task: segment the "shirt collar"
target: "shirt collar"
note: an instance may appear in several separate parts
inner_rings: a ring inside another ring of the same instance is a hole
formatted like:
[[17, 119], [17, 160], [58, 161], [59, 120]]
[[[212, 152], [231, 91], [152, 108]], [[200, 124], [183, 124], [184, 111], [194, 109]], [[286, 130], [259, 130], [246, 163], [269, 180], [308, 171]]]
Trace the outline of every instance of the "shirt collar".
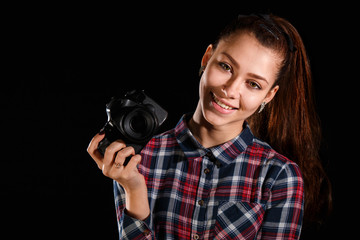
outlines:
[[243, 130], [240, 134], [231, 140], [220, 145], [209, 148], [203, 147], [195, 138], [189, 129], [187, 124], [187, 120], [189, 120], [192, 115], [190, 114], [184, 114], [178, 123], [175, 128], [175, 134], [177, 141], [187, 158], [191, 159], [199, 157], [202, 157], [210, 152], [212, 153], [214, 157], [222, 163], [226, 165], [230, 163], [252, 143], [254, 137], [250, 129], [249, 125], [245, 122]]

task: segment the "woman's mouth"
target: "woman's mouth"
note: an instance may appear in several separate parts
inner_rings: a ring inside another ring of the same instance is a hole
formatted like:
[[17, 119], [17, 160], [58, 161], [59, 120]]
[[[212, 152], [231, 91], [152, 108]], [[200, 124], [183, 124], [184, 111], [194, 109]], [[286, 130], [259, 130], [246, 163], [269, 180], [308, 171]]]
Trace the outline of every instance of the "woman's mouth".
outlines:
[[230, 106], [226, 104], [217, 98], [214, 93], [211, 92], [212, 99], [221, 107], [227, 110], [233, 110], [237, 109], [237, 108]]
[[216, 109], [223, 113], [229, 113], [234, 111], [232, 110], [236, 110], [239, 109], [232, 106], [229, 106], [229, 105], [223, 102], [219, 99], [217, 98], [215, 94], [211, 92], [212, 99], [215, 104], [213, 104]]

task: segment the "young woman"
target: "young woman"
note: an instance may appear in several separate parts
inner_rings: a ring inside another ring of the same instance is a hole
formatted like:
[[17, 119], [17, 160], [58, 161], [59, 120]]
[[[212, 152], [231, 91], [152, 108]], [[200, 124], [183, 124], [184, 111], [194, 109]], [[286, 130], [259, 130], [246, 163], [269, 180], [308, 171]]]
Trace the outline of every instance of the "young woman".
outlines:
[[[201, 62], [200, 74], [199, 101], [194, 113], [183, 116], [175, 128], [153, 138], [138, 155], [120, 139], [108, 146], [103, 157], [97, 150], [98, 143], [103, 139], [103, 133], [96, 134], [87, 150], [104, 174], [114, 180], [115, 199], [120, 238], [127, 239], [298, 239], [301, 233], [303, 214], [310, 216], [318, 210], [320, 202], [319, 193], [325, 176], [318, 157], [319, 137], [319, 126], [312, 101], [310, 68], [302, 41], [297, 31], [288, 21], [273, 15], [241, 15], [224, 29], [217, 40], [207, 48]], [[134, 154], [128, 165], [123, 166], [125, 158]]]

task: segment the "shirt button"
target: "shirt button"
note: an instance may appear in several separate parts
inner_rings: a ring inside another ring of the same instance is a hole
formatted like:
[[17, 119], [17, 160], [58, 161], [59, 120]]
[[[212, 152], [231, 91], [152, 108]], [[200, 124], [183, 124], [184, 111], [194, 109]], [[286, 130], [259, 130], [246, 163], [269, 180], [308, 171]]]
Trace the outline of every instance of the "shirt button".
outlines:
[[192, 239], [197, 240], [200, 238], [198, 234], [192, 234]]
[[210, 169], [206, 168], [205, 170], [204, 168], [204, 173], [207, 174], [211, 173], [210, 172]]
[[149, 236], [151, 232], [149, 231], [151, 230], [146, 229], [146, 231], [145, 229], [143, 233], [144, 235], [145, 236]]
[[204, 200], [199, 200], [198, 203], [200, 206], [204, 206]]

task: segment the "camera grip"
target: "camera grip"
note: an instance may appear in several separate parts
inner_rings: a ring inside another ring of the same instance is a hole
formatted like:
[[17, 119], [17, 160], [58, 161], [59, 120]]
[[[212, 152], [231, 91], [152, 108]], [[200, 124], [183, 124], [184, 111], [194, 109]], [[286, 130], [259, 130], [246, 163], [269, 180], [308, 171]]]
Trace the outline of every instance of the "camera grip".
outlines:
[[127, 156], [124, 162], [123, 166], [126, 166], [129, 162], [130, 161], [132, 156], [128, 156], [128, 158]]
[[[99, 142], [98, 146], [98, 150], [104, 157], [105, 151], [105, 149], [112, 143], [106, 138], [103, 139], [103, 140]], [[139, 154], [141, 151], [143, 147], [143, 146], [136, 144], [129, 144], [126, 146], [130, 146], [134, 148], [135, 152], [135, 154]], [[132, 156], [130, 156], [126, 158], [123, 165], [126, 166], [129, 162]], [[115, 156], [116, 158], [116, 155]]]
[[105, 152], [105, 149], [112, 143], [106, 138], [104, 138], [104, 139], [100, 141], [97, 148], [100, 153], [104, 156]]

